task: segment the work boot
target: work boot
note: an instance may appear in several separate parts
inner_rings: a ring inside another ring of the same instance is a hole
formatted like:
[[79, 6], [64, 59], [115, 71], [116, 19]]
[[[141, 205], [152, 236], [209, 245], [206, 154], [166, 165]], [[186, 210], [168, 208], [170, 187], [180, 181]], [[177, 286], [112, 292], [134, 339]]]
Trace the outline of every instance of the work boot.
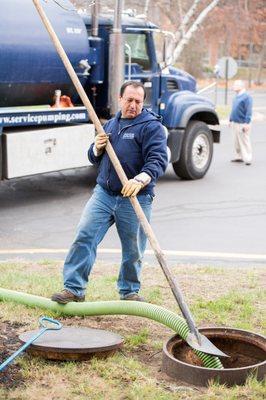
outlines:
[[235, 158], [237, 159], [232, 159], [231, 162], [237, 162], [241, 163], [244, 161], [241, 159]]
[[146, 302], [146, 300], [142, 297], [136, 293], [132, 293], [121, 297], [121, 300], [138, 301], [142, 302]]
[[85, 300], [85, 296], [77, 296], [65, 289], [60, 292], [54, 293], [51, 298], [51, 300], [61, 304], [66, 304], [69, 302], [84, 302]]

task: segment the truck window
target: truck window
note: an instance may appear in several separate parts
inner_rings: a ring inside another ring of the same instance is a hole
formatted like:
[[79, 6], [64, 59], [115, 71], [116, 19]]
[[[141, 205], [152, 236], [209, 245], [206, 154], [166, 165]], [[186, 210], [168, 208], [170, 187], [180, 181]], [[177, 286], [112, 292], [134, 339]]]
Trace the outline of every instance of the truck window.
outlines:
[[[144, 71], [147, 71], [151, 69], [150, 59], [148, 53], [146, 35], [142, 33], [128, 33], [130, 34], [125, 34], [125, 43], [126, 43], [130, 46], [131, 50], [131, 61], [132, 63], [136, 63], [140, 66], [141, 66]], [[128, 63], [129, 61], [128, 52], [126, 48], [125, 50], [125, 62]]]

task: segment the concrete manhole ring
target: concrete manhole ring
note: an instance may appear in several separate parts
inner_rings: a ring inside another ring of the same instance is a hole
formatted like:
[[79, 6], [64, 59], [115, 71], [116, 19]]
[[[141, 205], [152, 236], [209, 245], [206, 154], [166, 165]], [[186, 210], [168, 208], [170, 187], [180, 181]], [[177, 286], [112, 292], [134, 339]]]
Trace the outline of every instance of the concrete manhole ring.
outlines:
[[189, 346], [176, 334], [166, 342], [163, 349], [162, 371], [166, 373], [171, 377], [189, 384], [200, 386], [207, 386], [211, 380], [230, 386], [244, 384], [247, 378], [252, 374], [256, 376], [258, 380], [263, 380], [266, 373], [266, 337], [240, 329], [211, 327], [200, 329], [200, 332], [205, 335], [220, 349], [231, 357], [221, 359], [224, 367], [222, 370], [205, 368], [200, 360]]

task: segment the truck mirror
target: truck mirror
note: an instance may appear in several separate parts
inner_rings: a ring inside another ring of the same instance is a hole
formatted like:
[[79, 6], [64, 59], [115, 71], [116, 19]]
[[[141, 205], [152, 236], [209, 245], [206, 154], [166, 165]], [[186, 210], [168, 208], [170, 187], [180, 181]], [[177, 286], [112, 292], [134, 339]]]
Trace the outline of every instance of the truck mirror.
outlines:
[[174, 41], [174, 37], [173, 33], [159, 30], [154, 32], [154, 37], [156, 52], [157, 57], [157, 61], [162, 69], [166, 67], [171, 64], [171, 59], [172, 61], [171, 55], [173, 48]]

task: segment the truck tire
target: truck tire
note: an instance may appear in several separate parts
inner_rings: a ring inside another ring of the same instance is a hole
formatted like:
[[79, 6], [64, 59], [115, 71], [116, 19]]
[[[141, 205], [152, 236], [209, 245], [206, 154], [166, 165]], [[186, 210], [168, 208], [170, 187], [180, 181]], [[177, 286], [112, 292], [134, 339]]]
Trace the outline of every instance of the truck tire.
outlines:
[[203, 122], [199, 121], [190, 121], [186, 129], [179, 160], [173, 163], [173, 168], [177, 176], [184, 179], [193, 180], [202, 178], [208, 170], [212, 159], [213, 151], [213, 140], [211, 132], [207, 125]]

